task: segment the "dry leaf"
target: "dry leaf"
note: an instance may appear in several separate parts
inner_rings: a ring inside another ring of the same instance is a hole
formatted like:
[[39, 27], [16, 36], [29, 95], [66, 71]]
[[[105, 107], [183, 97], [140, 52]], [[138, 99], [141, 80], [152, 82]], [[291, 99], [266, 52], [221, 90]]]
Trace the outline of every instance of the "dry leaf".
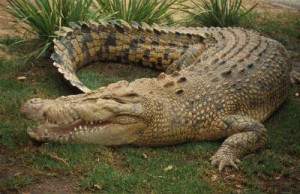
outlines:
[[146, 159], [148, 158], [147, 154], [143, 153], [143, 158]]
[[15, 176], [19, 176], [23, 174], [23, 172], [18, 172], [13, 175]]
[[242, 189], [242, 185], [238, 185], [240, 184], [236, 185], [237, 188]]
[[102, 190], [102, 188], [99, 184], [95, 184], [94, 186], [93, 184], [93, 187], [99, 190]]
[[217, 177], [217, 175], [212, 175], [211, 180], [211, 181], [215, 182], [213, 181], [216, 181]]
[[20, 76], [16, 78], [18, 79], [16, 80], [23, 81], [27, 79], [28, 78], [24, 76]]
[[163, 170], [165, 171], [169, 171], [173, 169], [173, 167], [174, 166], [170, 165]]

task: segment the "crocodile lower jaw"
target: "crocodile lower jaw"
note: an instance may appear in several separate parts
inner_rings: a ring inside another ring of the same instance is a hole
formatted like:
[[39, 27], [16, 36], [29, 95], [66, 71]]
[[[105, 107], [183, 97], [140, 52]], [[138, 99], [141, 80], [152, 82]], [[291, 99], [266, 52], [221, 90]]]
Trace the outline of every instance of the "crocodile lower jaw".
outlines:
[[69, 141], [69, 139], [73, 136], [79, 135], [81, 133], [94, 132], [100, 130], [101, 130], [106, 126], [110, 124], [111, 124], [111, 122], [107, 120], [99, 121], [89, 122], [79, 119], [78, 119], [66, 125], [62, 125], [50, 123], [47, 123], [39, 126], [35, 128], [29, 128], [27, 131], [31, 138], [32, 138], [38, 141], [48, 141], [50, 140], [59, 141], [63, 143]]

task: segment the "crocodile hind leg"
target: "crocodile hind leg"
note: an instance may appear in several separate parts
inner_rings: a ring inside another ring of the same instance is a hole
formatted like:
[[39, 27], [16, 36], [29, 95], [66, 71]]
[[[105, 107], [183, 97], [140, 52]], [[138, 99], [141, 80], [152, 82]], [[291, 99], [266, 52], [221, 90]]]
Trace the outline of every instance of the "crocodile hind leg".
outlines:
[[225, 130], [229, 137], [225, 140], [219, 149], [215, 154], [215, 155], [211, 157], [212, 165], [215, 165], [219, 167], [219, 171], [222, 171], [225, 166], [232, 166], [238, 170], [236, 163], [239, 163], [241, 158], [246, 155], [255, 151], [265, 146], [267, 141], [267, 131], [264, 125], [253, 119], [247, 117], [236, 115], [226, 117], [223, 121], [217, 123], [222, 130]]

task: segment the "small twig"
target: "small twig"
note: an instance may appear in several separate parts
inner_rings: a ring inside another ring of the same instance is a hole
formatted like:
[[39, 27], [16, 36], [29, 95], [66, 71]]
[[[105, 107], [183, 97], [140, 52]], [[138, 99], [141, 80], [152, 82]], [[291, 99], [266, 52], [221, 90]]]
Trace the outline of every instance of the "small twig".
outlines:
[[59, 157], [54, 153], [48, 153], [50, 154], [46, 154], [51, 158], [54, 159], [63, 163], [69, 167], [71, 166], [65, 161], [65, 159]]

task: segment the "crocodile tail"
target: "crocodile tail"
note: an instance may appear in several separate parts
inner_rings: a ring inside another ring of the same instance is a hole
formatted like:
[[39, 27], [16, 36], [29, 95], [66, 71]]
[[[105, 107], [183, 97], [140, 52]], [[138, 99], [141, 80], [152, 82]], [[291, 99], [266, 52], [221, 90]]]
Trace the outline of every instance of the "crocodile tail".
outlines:
[[122, 20], [118, 22], [113, 20], [109, 21], [100, 20], [99, 23], [91, 22], [89, 24], [85, 23], [78, 25], [74, 23], [70, 23], [70, 27], [62, 27], [61, 31], [57, 32], [60, 38], [54, 40], [54, 52], [51, 57], [54, 61], [53, 65], [57, 67], [59, 72], [63, 74], [64, 78], [70, 82], [70, 84], [85, 93], [90, 91], [78, 78], [76, 75], [77, 70], [93, 61], [106, 61], [127, 63], [132, 62], [156, 69], [162, 70], [166, 70], [168, 66], [180, 57], [192, 45], [202, 43], [204, 38], [203, 34], [196, 30], [189, 30], [189, 29], [178, 31], [174, 28], [154, 26], [150, 26], [145, 23], [139, 24], [135, 22], [130, 24]]
[[[69, 23], [70, 28], [66, 27], [62, 27], [60, 31], [55, 33], [61, 38], [54, 40], [54, 52], [50, 58], [54, 61], [53, 65], [57, 67], [59, 72], [63, 75], [65, 79], [71, 83], [71, 85], [77, 88], [85, 93], [91, 91], [77, 78], [76, 71], [96, 58], [96, 54], [92, 52], [96, 50], [95, 46], [99, 48], [101, 45], [100, 41], [95, 41], [100, 39], [99, 33], [99, 25], [94, 24], [94, 23], [90, 25], [85, 23], [78, 25], [73, 22]], [[102, 26], [106, 26], [105, 22], [102, 22]]]

